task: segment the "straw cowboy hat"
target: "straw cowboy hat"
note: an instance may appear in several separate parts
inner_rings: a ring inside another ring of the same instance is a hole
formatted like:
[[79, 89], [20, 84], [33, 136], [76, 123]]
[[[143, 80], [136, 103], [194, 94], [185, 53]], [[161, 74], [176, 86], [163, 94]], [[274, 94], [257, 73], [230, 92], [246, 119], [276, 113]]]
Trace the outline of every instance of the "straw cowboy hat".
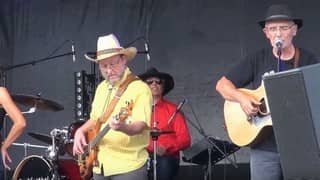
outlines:
[[149, 69], [144, 73], [139, 75], [139, 78], [145, 81], [149, 78], [151, 77], [155, 77], [161, 79], [163, 83], [163, 91], [162, 95], [164, 96], [165, 95], [174, 88], [174, 82], [173, 78], [170, 74], [162, 72], [160, 72], [155, 68], [153, 67]]
[[293, 17], [291, 12], [288, 6], [286, 5], [281, 4], [277, 4], [275, 5], [271, 5], [268, 9], [264, 20], [258, 22], [261, 27], [264, 28], [267, 21], [282, 20], [286, 20], [293, 21], [298, 27], [298, 29], [302, 27], [303, 23], [303, 20], [299, 18]]
[[85, 58], [91, 61], [98, 62], [107, 58], [117, 55], [122, 55], [126, 56], [127, 61], [129, 61], [133, 59], [136, 55], [137, 53], [137, 49], [134, 47], [122, 48], [118, 40], [115, 35], [111, 34], [108, 35], [99, 37], [97, 43], [97, 48], [96, 57], [91, 57], [87, 54], [85, 54]]

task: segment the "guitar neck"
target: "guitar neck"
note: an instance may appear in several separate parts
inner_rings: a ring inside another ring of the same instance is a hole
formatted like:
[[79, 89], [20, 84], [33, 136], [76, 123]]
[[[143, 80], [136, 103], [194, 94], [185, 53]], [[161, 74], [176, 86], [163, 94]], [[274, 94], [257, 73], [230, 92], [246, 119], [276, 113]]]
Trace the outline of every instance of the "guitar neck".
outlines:
[[99, 143], [106, 133], [110, 130], [110, 126], [107, 124], [96, 136], [89, 144], [89, 146], [88, 150], [91, 150], [93, 148]]

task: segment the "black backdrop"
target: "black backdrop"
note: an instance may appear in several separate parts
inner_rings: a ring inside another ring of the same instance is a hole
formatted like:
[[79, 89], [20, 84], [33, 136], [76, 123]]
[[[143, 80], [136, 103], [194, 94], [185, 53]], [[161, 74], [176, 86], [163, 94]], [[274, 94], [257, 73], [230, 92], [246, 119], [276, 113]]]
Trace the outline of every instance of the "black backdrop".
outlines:
[[[124, 0], [52, 0], [48, 1], [38, 0], [1, 0], [0, 13], [0, 61], [2, 66], [9, 66], [33, 61], [50, 56], [71, 52], [71, 40], [75, 42], [76, 62], [72, 62], [72, 56], [67, 56], [37, 64], [21, 67], [6, 71], [6, 85], [12, 93], [19, 93], [34, 95], [41, 92], [42, 97], [56, 101], [64, 106], [65, 110], [59, 112], [39, 111], [33, 114], [26, 114], [28, 125], [26, 131], [17, 142], [44, 145], [44, 144], [28, 136], [27, 132], [49, 133], [53, 128], [60, 128], [70, 125], [74, 120], [74, 81], [73, 72], [83, 70], [90, 73], [92, 64], [84, 59], [83, 53], [96, 50], [97, 36], [113, 33], [118, 36], [122, 44], [126, 44], [138, 37], [143, 36], [150, 42], [151, 60], [147, 60], [145, 55], [140, 55], [129, 65], [135, 73], [141, 73], [148, 67], [155, 66], [161, 71], [166, 71], [174, 76], [176, 84], [175, 89], [167, 96], [177, 104], [185, 97], [188, 101], [183, 109], [188, 119], [194, 122], [198, 119], [208, 134], [223, 139], [229, 139], [223, 129], [223, 100], [215, 90], [215, 85], [220, 76], [247, 54], [261, 47], [268, 46], [264, 36], [256, 22], [262, 19], [268, 6], [272, 3], [281, 2], [288, 3], [293, 10], [300, 17], [304, 19], [304, 26], [296, 39], [297, 44], [311, 50], [319, 56], [320, 48], [318, 44], [320, 28], [318, 21], [319, 13], [318, 8], [320, 4], [317, 0], [289, 0], [285, 1], [267, 0]], [[14, 166], [24, 157], [24, 147], [15, 146], [9, 151], [13, 154]], [[238, 161], [246, 163], [248, 159], [248, 150], [244, 148], [236, 153]], [[27, 154], [44, 154], [44, 149], [28, 148]], [[193, 142], [200, 140], [200, 135], [190, 126]], [[144, 50], [144, 41], [139, 41], [133, 44], [140, 50]], [[28, 110], [23, 105], [21, 110]]]

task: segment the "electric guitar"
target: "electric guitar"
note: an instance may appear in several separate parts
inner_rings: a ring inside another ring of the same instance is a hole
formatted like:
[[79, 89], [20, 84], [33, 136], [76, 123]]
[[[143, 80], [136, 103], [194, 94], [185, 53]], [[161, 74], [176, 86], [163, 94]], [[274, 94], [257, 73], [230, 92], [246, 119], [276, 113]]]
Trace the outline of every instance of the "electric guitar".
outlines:
[[233, 143], [239, 146], [251, 146], [258, 142], [259, 142], [263, 135], [262, 131], [266, 128], [264, 127], [272, 126], [272, 122], [270, 114], [266, 104], [266, 96], [265, 89], [263, 85], [255, 90], [243, 89], [239, 89], [239, 90], [261, 102], [261, 105], [257, 108], [259, 108], [259, 112], [254, 117], [249, 117], [242, 109], [239, 103], [226, 100], [224, 104], [224, 114], [226, 127], [228, 134], [230, 138]]
[[[99, 143], [104, 136], [110, 129], [110, 127], [108, 123], [104, 128], [100, 130], [101, 126], [101, 123], [97, 123], [96, 127], [88, 132], [87, 137], [88, 142], [90, 142], [84, 153], [84, 154], [78, 156], [78, 162], [80, 173], [81, 178], [84, 180], [89, 180], [92, 175], [92, 170], [93, 166], [97, 166], [98, 164], [97, 158], [98, 148], [97, 144]], [[127, 119], [131, 114], [133, 106], [133, 102], [131, 101], [132, 102], [127, 102], [127, 106], [121, 108], [119, 113], [115, 116], [114, 117], [119, 121], [123, 121]]]

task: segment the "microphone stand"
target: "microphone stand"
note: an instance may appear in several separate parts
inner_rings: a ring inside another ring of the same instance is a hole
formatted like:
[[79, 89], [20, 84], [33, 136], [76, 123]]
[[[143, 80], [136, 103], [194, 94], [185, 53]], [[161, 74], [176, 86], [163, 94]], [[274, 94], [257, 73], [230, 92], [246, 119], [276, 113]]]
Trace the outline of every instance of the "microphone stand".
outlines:
[[53, 59], [60, 57], [66, 56], [69, 55], [73, 55], [73, 52], [69, 52], [67, 53], [66, 53], [58, 55], [45, 58], [40, 59], [25, 63], [15, 65], [6, 67], [3, 69], [6, 71], [21, 67], [29, 65], [34, 65], [38, 63], [47, 61]]
[[278, 47], [277, 52], [277, 57], [278, 55], [277, 60], [277, 72], [280, 72], [282, 69], [281, 54], [282, 54], [281, 49], [281, 47]]
[[[214, 147], [218, 152], [222, 154], [224, 158], [225, 158], [236, 168], [238, 168], [238, 165], [232, 160], [228, 157], [226, 153], [221, 150], [210, 138], [211, 137], [207, 135], [202, 127], [199, 122], [199, 127], [193, 122], [190, 119], [186, 118], [185, 118], [190, 125], [197, 130], [202, 137], [212, 146], [208, 147], [208, 163], [207, 172], [209, 176], [209, 180], [212, 180], [212, 175], [211, 168], [212, 164], [211, 162], [212, 156], [211, 158], [211, 153]], [[193, 108], [192, 107], [190, 103], [190, 105], [191, 109], [193, 114], [194, 114]]]

